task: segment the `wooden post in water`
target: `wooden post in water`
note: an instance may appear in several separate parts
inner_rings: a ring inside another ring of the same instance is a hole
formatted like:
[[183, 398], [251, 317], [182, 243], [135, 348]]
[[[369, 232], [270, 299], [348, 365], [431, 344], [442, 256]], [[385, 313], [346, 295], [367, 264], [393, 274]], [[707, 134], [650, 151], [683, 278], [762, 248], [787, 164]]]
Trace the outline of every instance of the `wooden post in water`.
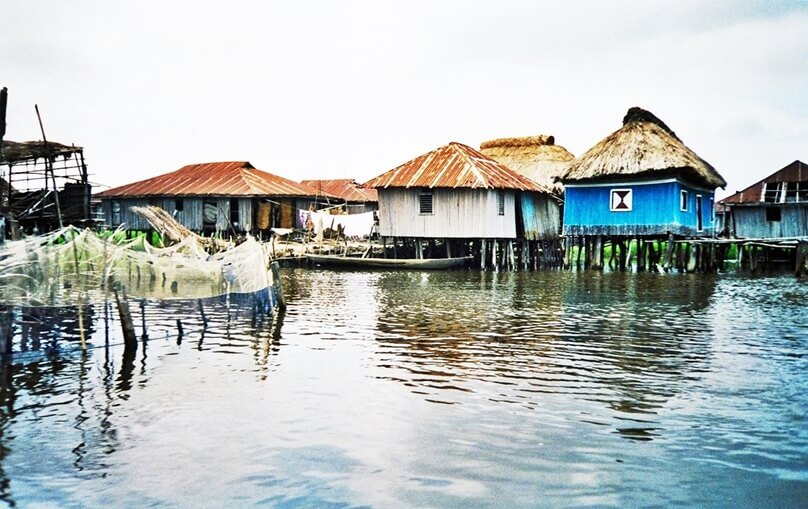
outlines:
[[797, 246], [796, 253], [795, 276], [799, 278], [803, 276], [808, 270], [808, 241], [800, 241]]
[[686, 270], [691, 273], [696, 271], [698, 264], [698, 244], [691, 242], [687, 244], [689, 248], [689, 253], [687, 265]]
[[137, 339], [134, 326], [132, 320], [129, 304], [126, 297], [126, 293], [124, 289], [121, 290], [122, 296], [119, 293], [117, 288], [114, 289], [114, 294], [119, 315], [126, 349], [134, 347], [135, 349], [137, 346]]
[[515, 255], [514, 244], [512, 240], [508, 240], [507, 246], [509, 258], [509, 270], [516, 270], [517, 268], [516, 260]]
[[142, 298], [139, 302], [139, 306], [141, 311], [142, 333], [142, 339], [146, 339], [148, 338], [146, 325], [145, 314], [146, 300]]
[[673, 266], [674, 253], [675, 247], [675, 243], [673, 234], [669, 234], [667, 241], [666, 246], [665, 254], [663, 263], [662, 268], [667, 271]]
[[3, 315], [5, 317], [2, 321], [4, 326], [0, 329], [3, 333], [3, 353], [7, 354], [11, 354], [13, 349], [14, 323], [13, 324], [14, 316], [12, 307], [9, 305]]
[[282, 286], [281, 276], [279, 263], [277, 261], [273, 261], [271, 264], [272, 277], [273, 281], [272, 282], [279, 309], [286, 309], [286, 304]]
[[208, 322], [208, 320], [205, 313], [203, 303], [201, 299], [198, 299], [197, 304], [198, 302], [198, 307], [203, 324], [203, 328], [207, 328]]

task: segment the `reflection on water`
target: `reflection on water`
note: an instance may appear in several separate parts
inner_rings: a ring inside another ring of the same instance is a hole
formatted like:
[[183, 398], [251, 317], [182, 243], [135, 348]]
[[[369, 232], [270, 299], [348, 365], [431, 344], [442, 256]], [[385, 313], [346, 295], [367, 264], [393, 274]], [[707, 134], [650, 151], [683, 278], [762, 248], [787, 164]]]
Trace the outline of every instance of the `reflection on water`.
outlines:
[[112, 308], [87, 307], [83, 311], [91, 348], [80, 352], [76, 309], [14, 310], [15, 355], [5, 358], [0, 373], [0, 496], [7, 504], [106, 507], [128, 499], [134, 505], [177, 506], [381, 507], [690, 506], [798, 506], [808, 499], [808, 432], [806, 421], [808, 368], [807, 286], [787, 277], [758, 278], [618, 273], [341, 272], [293, 270], [284, 275], [289, 307], [285, 316], [270, 316], [251, 299], [196, 301], [149, 302], [131, 306], [141, 341], [136, 349], [124, 349]]

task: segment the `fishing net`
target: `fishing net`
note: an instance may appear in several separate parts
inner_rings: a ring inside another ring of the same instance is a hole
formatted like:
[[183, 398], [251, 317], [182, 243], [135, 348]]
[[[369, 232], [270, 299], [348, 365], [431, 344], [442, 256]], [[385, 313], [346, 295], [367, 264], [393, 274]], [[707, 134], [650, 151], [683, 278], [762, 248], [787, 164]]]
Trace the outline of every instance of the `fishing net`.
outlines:
[[124, 235], [119, 231], [103, 234], [69, 227], [48, 234], [0, 244], [0, 304], [27, 306], [68, 306], [83, 303], [104, 302], [113, 288], [122, 288], [129, 296], [148, 299], [198, 299], [233, 294], [255, 293], [271, 287], [271, 273], [268, 269], [269, 257], [264, 245], [251, 237], [238, 244], [231, 244], [224, 250], [210, 255], [200, 237], [191, 235], [168, 247], [156, 249], [141, 239], [116, 240]]

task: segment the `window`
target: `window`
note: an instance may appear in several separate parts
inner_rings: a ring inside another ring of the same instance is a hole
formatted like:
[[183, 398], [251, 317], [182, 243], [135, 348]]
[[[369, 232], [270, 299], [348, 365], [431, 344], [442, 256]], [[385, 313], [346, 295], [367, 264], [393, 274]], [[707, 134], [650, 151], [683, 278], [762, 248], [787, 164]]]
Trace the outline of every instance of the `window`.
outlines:
[[612, 189], [610, 193], [610, 211], [632, 211], [633, 194], [631, 189]]
[[795, 182], [788, 182], [784, 183], [785, 187], [784, 192], [785, 190], [784, 202], [798, 202], [798, 191], [800, 186], [799, 182], [793, 181]]
[[184, 210], [184, 203], [182, 199], [176, 199], [175, 202], [175, 210], [180, 212]]
[[238, 227], [240, 221], [239, 206], [239, 202], [237, 198], [230, 198], [230, 222], [233, 227]]
[[113, 226], [117, 226], [121, 224], [121, 206], [120, 202], [116, 201], [112, 201], [111, 208], [111, 216]]
[[766, 207], [766, 222], [777, 222], [781, 221], [781, 207]]
[[204, 200], [203, 205], [203, 228], [207, 230], [212, 230], [216, 228], [217, 222], [218, 212], [218, 208], [217, 204], [215, 200]]
[[703, 231], [703, 212], [702, 199], [702, 195], [696, 195], [696, 211], [697, 228], [697, 232]]
[[681, 190], [680, 195], [680, 210], [684, 212], [688, 211], [688, 192], [685, 190]]
[[503, 216], [505, 215], [505, 193], [503, 190], [499, 190], [497, 194], [497, 205], [498, 215]]
[[780, 201], [781, 182], [773, 182], [771, 183], [764, 183], [762, 201], [769, 203], [779, 203]]
[[433, 214], [433, 194], [432, 190], [421, 190], [419, 194], [419, 213], [423, 215], [429, 215]]
[[799, 202], [808, 202], [808, 181], [801, 181], [798, 183], [797, 200]]

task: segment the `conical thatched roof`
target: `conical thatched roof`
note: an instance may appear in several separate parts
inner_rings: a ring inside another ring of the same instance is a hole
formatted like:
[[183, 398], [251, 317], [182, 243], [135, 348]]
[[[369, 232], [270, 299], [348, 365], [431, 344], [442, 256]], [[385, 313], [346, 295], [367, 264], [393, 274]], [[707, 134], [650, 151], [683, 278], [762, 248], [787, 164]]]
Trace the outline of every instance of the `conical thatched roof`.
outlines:
[[662, 177], [679, 175], [691, 182], [713, 188], [726, 186], [726, 182], [715, 169], [686, 146], [667, 125], [650, 112], [637, 107], [631, 107], [623, 120], [623, 127], [606, 137], [585, 153], [573, 161], [570, 166], [559, 178], [562, 182], [619, 180], [626, 176], [643, 177]]
[[545, 135], [496, 139], [483, 142], [480, 147], [481, 152], [513, 170], [550, 189], [557, 194], [563, 193], [563, 186], [554, 179], [566, 171], [570, 164], [574, 160], [574, 156], [563, 147], [555, 144], [554, 136]]

